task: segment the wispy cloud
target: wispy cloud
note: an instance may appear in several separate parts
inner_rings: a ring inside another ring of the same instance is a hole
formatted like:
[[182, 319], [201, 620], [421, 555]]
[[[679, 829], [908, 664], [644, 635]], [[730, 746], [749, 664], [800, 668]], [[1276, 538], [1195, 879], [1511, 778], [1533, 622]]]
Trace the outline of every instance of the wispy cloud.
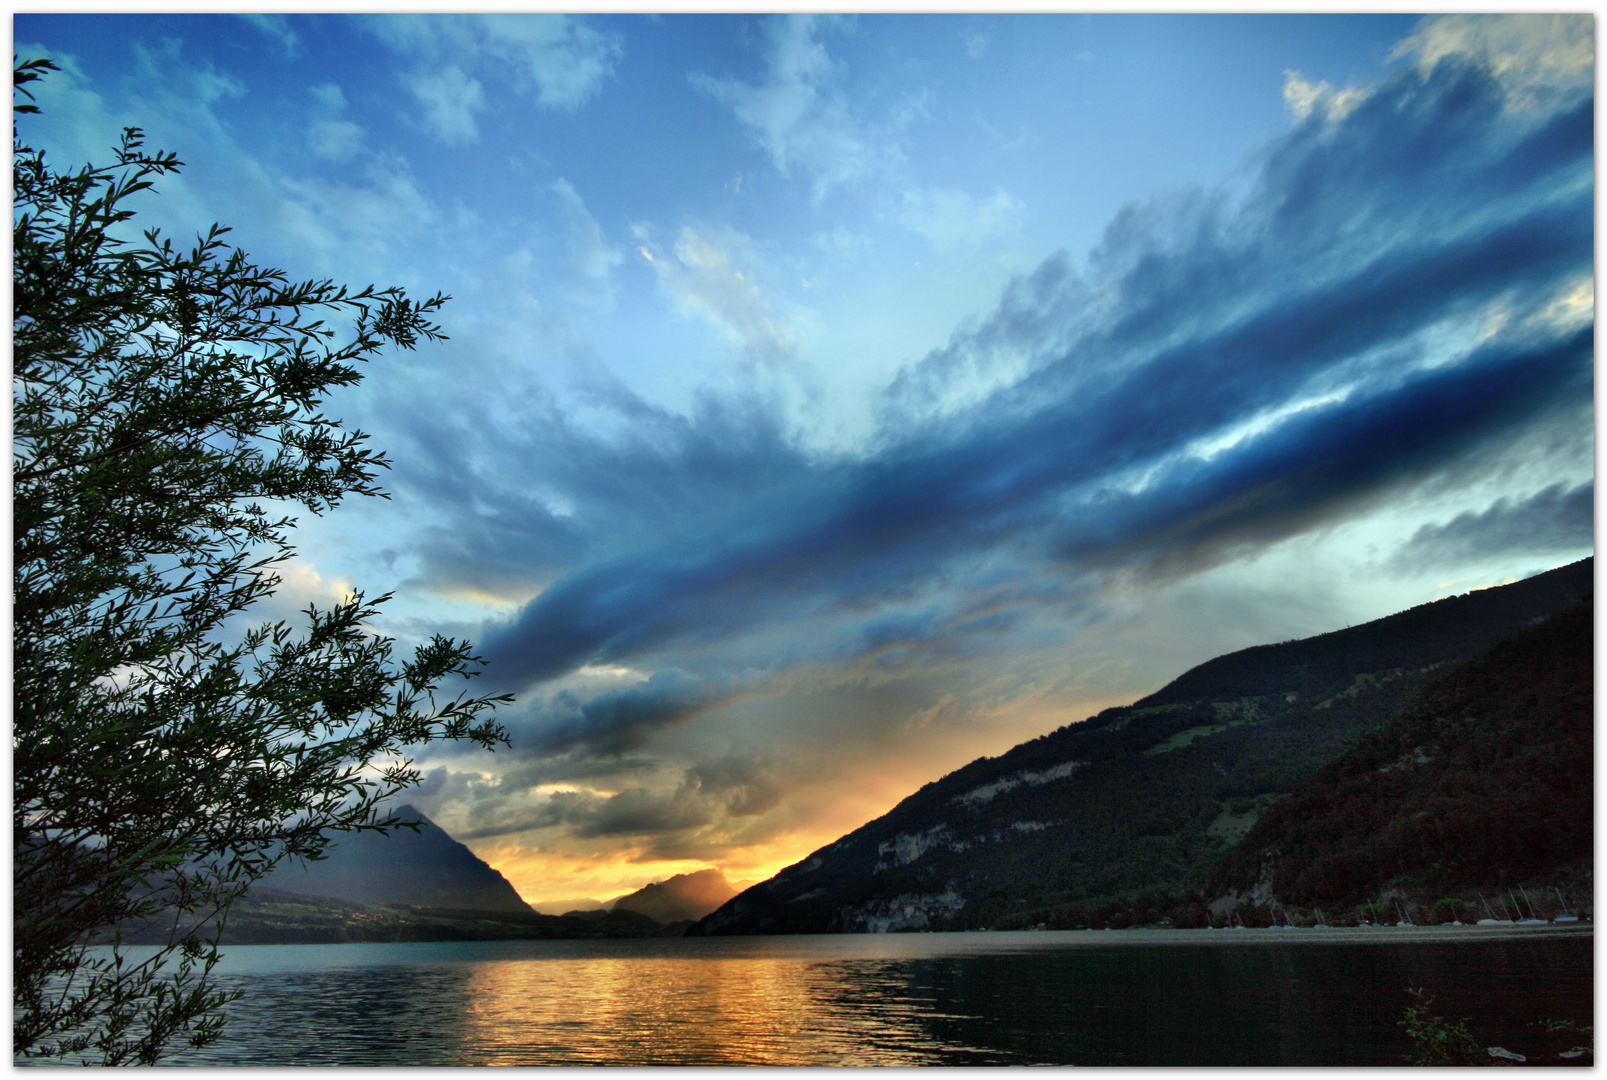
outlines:
[[363, 151], [364, 131], [358, 124], [343, 118], [342, 114], [346, 104], [343, 93], [337, 84], [328, 83], [313, 87], [311, 93], [316, 103], [316, 112], [308, 131], [308, 144], [318, 156], [337, 162], [346, 162], [355, 158]]
[[423, 121], [426, 129], [448, 145], [465, 145], [479, 140], [475, 114], [485, 108], [485, 97], [481, 83], [469, 76], [457, 64], [445, 64], [413, 72], [407, 80], [410, 89], [423, 108]]
[[781, 315], [781, 303], [761, 285], [764, 274], [749, 239], [731, 228], [708, 229], [682, 227], [670, 252], [654, 247], [646, 229], [637, 228], [638, 254], [652, 266], [661, 285], [681, 310], [699, 317], [718, 327], [749, 360], [762, 365], [773, 365], [794, 355], [796, 335], [788, 320]]
[[560, 178], [549, 187], [558, 201], [565, 235], [564, 279], [569, 300], [587, 306], [606, 310], [613, 305], [612, 275], [625, 258], [621, 249], [607, 240], [601, 227], [588, 210], [576, 189], [568, 180]]
[[292, 59], [300, 52], [301, 44], [299, 36], [290, 28], [287, 15], [278, 14], [250, 13], [237, 16], [267, 36], [279, 42], [287, 58]]
[[922, 188], [905, 192], [898, 216], [901, 223], [926, 239], [939, 251], [976, 246], [1006, 234], [1018, 227], [1022, 204], [1006, 191], [998, 190], [986, 198], [978, 198], [958, 190], [946, 188]]
[[1590, 91], [1594, 80], [1594, 45], [1593, 20], [1573, 14], [1526, 14], [1522, 15], [1454, 15], [1425, 18], [1418, 31], [1398, 44], [1390, 58], [1410, 57], [1421, 67], [1428, 70], [1443, 60], [1478, 63], [1499, 80], [1513, 101], [1523, 107], [1536, 106], [1557, 95], [1575, 96]]
[[282, 235], [294, 239], [306, 254], [325, 263], [383, 267], [391, 254], [423, 236], [438, 216], [435, 207], [420, 189], [407, 165], [391, 155], [375, 155], [348, 176], [333, 180], [318, 178], [280, 179], [271, 207]]
[[1341, 119], [1366, 97], [1367, 91], [1361, 87], [1349, 87], [1336, 91], [1325, 81], [1314, 84], [1307, 80], [1297, 71], [1290, 70], [1285, 72], [1283, 95], [1286, 104], [1297, 119], [1304, 120], [1319, 111], [1324, 119]]
[[346, 98], [338, 85], [329, 81], [311, 87], [308, 109], [291, 113], [291, 126], [305, 124], [296, 141], [320, 157], [347, 165], [323, 177], [308, 169], [283, 170], [238, 138], [239, 130], [221, 115], [247, 96], [246, 84], [208, 61], [192, 59], [181, 40], [164, 39], [157, 46], [133, 42], [134, 69], [113, 94], [101, 94], [66, 57], [63, 72], [40, 84], [41, 104], [70, 125], [58, 152], [75, 160], [103, 160], [123, 126], [140, 126], [149, 146], [175, 151], [181, 160], [207, 162], [206, 180], [193, 181], [190, 169], [162, 180], [160, 197], [141, 209], [142, 227], [156, 227], [173, 239], [192, 236], [212, 222], [230, 223], [236, 240], [265, 262], [283, 264], [292, 253], [306, 273], [367, 280], [395, 279], [401, 251], [422, 237], [437, 219], [435, 207], [419, 188], [406, 162], [393, 152], [365, 153], [364, 129], [346, 119]]
[[427, 129], [448, 144], [465, 144], [479, 140], [477, 116], [488, 108], [483, 79], [489, 78], [532, 96], [542, 108], [573, 112], [598, 95], [622, 54], [618, 39], [595, 29], [578, 17], [562, 15], [474, 15], [382, 16], [364, 17], [363, 24], [394, 50], [416, 62], [404, 79], [424, 110], [423, 121]]
[[691, 75], [693, 84], [732, 109], [734, 115], [785, 175], [797, 170], [809, 177], [816, 202], [837, 188], [879, 173], [901, 160], [901, 152], [890, 136], [897, 123], [877, 124], [855, 112], [838, 84], [839, 73], [822, 39], [831, 32], [852, 32], [852, 22], [839, 16], [793, 15], [770, 18], [764, 24], [766, 77], [754, 85], [732, 78], [719, 79], [700, 72]]

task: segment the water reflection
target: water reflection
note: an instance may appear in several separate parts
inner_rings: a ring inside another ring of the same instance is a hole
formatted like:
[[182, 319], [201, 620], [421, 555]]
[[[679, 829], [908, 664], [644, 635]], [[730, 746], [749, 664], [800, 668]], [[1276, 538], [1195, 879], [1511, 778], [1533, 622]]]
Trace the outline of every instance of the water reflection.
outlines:
[[1446, 1015], [1473, 1017], [1475, 1033], [1542, 1018], [1591, 1022], [1591, 935], [1460, 940], [1272, 939], [1232, 940], [1181, 931], [1156, 935], [996, 934], [338, 946], [261, 946], [230, 949], [222, 980], [245, 990], [220, 1045], [175, 1056], [173, 1064], [336, 1065], [731, 1064], [799, 1065], [1048, 1064], [1252, 1065], [1398, 1064], [1407, 1047], [1398, 1025], [1408, 985], [1434, 989]]
[[[478, 1064], [811, 1065], [923, 1064], [950, 1061], [959, 1047], [947, 1047], [919, 1026], [929, 1003], [909, 1000], [896, 977], [878, 979], [874, 970], [882, 965], [857, 961], [824, 962], [804, 954], [726, 956], [700, 949], [698, 955], [586, 957], [493, 963], [478, 967], [470, 984], [472, 1003], [467, 1017], [465, 1062]], [[531, 1009], [534, 1002], [567, 1003], [562, 1018]], [[854, 986], [859, 1000], [844, 1008], [842, 998]]]
[[470, 1006], [468, 969], [389, 967], [343, 968], [250, 976], [223, 976], [219, 981], [225, 988], [245, 990], [243, 997], [229, 1007], [225, 1036], [215, 1045], [198, 1050], [188, 1049], [163, 1058], [163, 1064], [252, 1065], [442, 1064], [456, 1054], [464, 1042], [465, 1016]]

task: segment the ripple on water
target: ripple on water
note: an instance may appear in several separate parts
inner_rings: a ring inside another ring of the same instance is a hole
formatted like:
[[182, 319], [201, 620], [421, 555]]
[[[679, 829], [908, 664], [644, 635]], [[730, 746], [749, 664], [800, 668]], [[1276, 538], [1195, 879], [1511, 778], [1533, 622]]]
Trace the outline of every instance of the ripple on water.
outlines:
[[614, 1065], [1233, 1064], [1253, 1065], [1396, 1064], [1407, 1047], [1397, 1024], [1409, 985], [1436, 991], [1445, 1012], [1488, 1025], [1554, 1018], [1591, 1022], [1591, 935], [1369, 937], [1352, 931], [1348, 936], [1039, 934], [917, 935], [679, 940], [248, 947], [230, 949], [218, 980], [245, 995], [230, 1007], [225, 1038], [210, 1048], [175, 1052], [170, 1063], [221, 1065]]

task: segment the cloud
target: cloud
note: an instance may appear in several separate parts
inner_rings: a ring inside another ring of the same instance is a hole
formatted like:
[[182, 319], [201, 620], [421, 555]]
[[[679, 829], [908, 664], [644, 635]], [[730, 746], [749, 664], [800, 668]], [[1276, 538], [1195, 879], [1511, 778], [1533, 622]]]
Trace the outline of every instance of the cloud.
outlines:
[[[493, 824], [482, 824], [454, 834], [466, 842], [560, 827], [570, 838], [587, 839], [607, 837], [660, 838], [660, 843], [672, 850], [654, 853], [660, 857], [676, 858], [683, 842], [683, 834], [713, 823], [715, 809], [693, 789], [683, 786], [668, 789], [635, 787], [607, 795], [584, 789], [557, 790], [548, 794], [531, 809], [509, 812]], [[483, 808], [477, 808], [476, 821], [488, 820]]]
[[617, 37], [598, 31], [574, 16], [480, 15], [478, 30], [483, 49], [518, 68], [536, 87], [538, 104], [546, 108], [573, 112], [597, 95], [623, 52]]
[[342, 577], [329, 579], [320, 574], [313, 563], [305, 559], [295, 558], [267, 568], [261, 576], [278, 578], [273, 591], [222, 624], [216, 639], [230, 648], [239, 645], [253, 628], [282, 621], [298, 633], [304, 633], [310, 627], [306, 612], [310, 606], [326, 613], [338, 604], [350, 599], [354, 591], [353, 583]]
[[1359, 87], [1349, 87], [1337, 92], [1325, 81], [1316, 84], [1306, 81], [1298, 71], [1286, 70], [1283, 93], [1284, 101], [1298, 120], [1305, 120], [1317, 111], [1323, 119], [1340, 120], [1366, 97], [1366, 89]]
[[[853, 660], [852, 648], [872, 649], [876, 620], [925, 612], [929, 629], [958, 636], [970, 623], [960, 616], [985, 582], [1026, 584], [1052, 572], [1083, 582], [1120, 570], [1191, 574], [1342, 523], [1451, 471], [1466, 454], [1560, 420], [1591, 393], [1592, 334], [1548, 317], [1592, 270], [1593, 129], [1588, 98], [1537, 111], [1513, 100], [1489, 61], [1445, 55], [1430, 67], [1403, 65], [1346, 110], [1297, 127], [1265, 149], [1257, 182], [1240, 197], [1190, 191], [1132, 206], [1118, 216], [1080, 274], [1060, 255], [1009, 288], [999, 308], [894, 383], [897, 421], [866, 455], [791, 459], [786, 486], [721, 497], [704, 514], [568, 571], [484, 642], [493, 680], [530, 686], [592, 663], [675, 664], [686, 654], [732, 664], [749, 642], [788, 630], [772, 664]], [[1009, 353], [1012, 377], [979, 396], [946, 397], [947, 380]], [[986, 616], [999, 633], [1039, 601], [1024, 587]], [[922, 413], [921, 401], [953, 401], [945, 411]]]
[[732, 839], [753, 843], [767, 833], [787, 829], [784, 801], [801, 779], [772, 756], [741, 752], [694, 765], [667, 783], [629, 783], [612, 791], [581, 785], [553, 788], [531, 796], [506, 777], [500, 782], [488, 782], [438, 768], [427, 774], [423, 786], [408, 794], [416, 803], [440, 807], [455, 800], [470, 807], [465, 828], [454, 830], [454, 835], [469, 842], [512, 836], [545, 833], [565, 841], [608, 839], [630, 851], [637, 861], [703, 859], [729, 852]]
[[1426, 524], [1420, 527], [1390, 561], [1392, 569], [1407, 572], [1510, 554], [1540, 555], [1574, 552], [1594, 546], [1594, 516], [1593, 481], [1571, 486], [1558, 482], [1526, 497], [1497, 499], [1483, 511], [1466, 511], [1442, 524]]
[[593, 696], [583, 702], [573, 691], [563, 690], [546, 699], [530, 703], [523, 716], [508, 721], [513, 754], [559, 754], [583, 746], [590, 754], [618, 757], [645, 746], [656, 730], [685, 722], [702, 711], [729, 701], [740, 692], [740, 683], [725, 679], [702, 679], [674, 669], [658, 671], [645, 680]]
[[839, 74], [820, 39], [828, 32], [851, 32], [852, 22], [839, 16], [790, 15], [767, 19], [764, 24], [766, 76], [756, 85], [694, 72], [691, 83], [728, 107], [785, 176], [798, 169], [811, 179], [813, 198], [817, 203], [832, 190], [879, 173], [903, 160], [891, 134], [896, 125], [878, 126], [856, 115], [837, 85]]
[[137, 125], [145, 132], [146, 146], [174, 152], [183, 161], [206, 163], [202, 172], [187, 168], [162, 180], [159, 196], [140, 207], [140, 228], [156, 228], [179, 243], [219, 221], [233, 228], [230, 238], [267, 266], [300, 266], [310, 276], [414, 285], [396, 281], [397, 267], [409, 265], [401, 252], [424, 239], [438, 216], [404, 162], [392, 154], [362, 154], [362, 130], [344, 122], [345, 97], [334, 83], [316, 85], [308, 113], [294, 113], [291, 122], [305, 118], [308, 149], [356, 163], [318, 178], [299, 168], [287, 173], [260, 155], [260, 148], [239, 142], [239, 129], [221, 116], [248, 92], [244, 83], [209, 62], [190, 62], [180, 41], [164, 38], [157, 46], [133, 42], [134, 71], [103, 97], [69, 58], [64, 70], [39, 84], [43, 114], [36, 119], [56, 160], [104, 161], [122, 128]]
[[299, 53], [301, 44], [299, 36], [289, 28], [288, 16], [283, 15], [254, 13], [252, 14], [241, 14], [236, 17], [244, 20], [264, 34], [278, 41], [283, 48], [287, 59], [292, 59]]
[[[979, 322], [956, 331], [947, 344], [901, 370], [893, 378], [882, 397], [879, 420], [885, 431], [905, 434], [936, 417], [950, 415], [962, 407], [974, 405], [992, 391], [1016, 382], [1072, 343], [1078, 333], [1090, 325], [1098, 310], [1092, 292], [1076, 275], [1065, 252], [1048, 257], [1029, 274], [1010, 281], [995, 309]], [[1098, 363], [1091, 358], [1082, 366], [1085, 378], [1093, 373]]]
[[671, 254], [654, 248], [643, 229], [638, 229], [639, 253], [651, 264], [661, 285], [683, 311], [697, 315], [720, 329], [753, 363], [773, 365], [793, 356], [797, 337], [788, 322], [778, 312], [778, 305], [760, 286], [761, 273], [749, 239], [731, 228], [697, 230], [689, 226], [681, 229]]
[[[575, 386], [578, 407], [541, 388], [503, 396], [508, 415], [504, 423], [486, 423], [483, 396], [476, 388], [438, 394], [428, 410], [400, 406], [385, 418], [399, 445], [392, 485], [428, 509], [441, 524], [426, 524], [416, 551], [424, 564], [417, 583], [446, 592], [466, 591], [524, 599], [578, 565], [602, 562], [640, 548], [642, 538], [666, 534], [697, 538], [722, 518], [728, 506], [793, 490], [803, 499], [810, 457], [790, 442], [779, 419], [759, 402], [747, 398], [699, 393], [688, 416], [650, 403], [604, 372], [594, 370]], [[526, 463], [523, 469], [508, 469], [509, 461]]]
[[1574, 96], [1591, 91], [1594, 80], [1594, 18], [1587, 14], [1508, 14], [1504, 15], [1454, 15], [1425, 18], [1417, 31], [1392, 50], [1391, 60], [1411, 55], [1422, 69], [1430, 70], [1444, 59], [1456, 63], [1475, 61], [1491, 73], [1518, 104], [1531, 107], [1557, 95]]
[[498, 86], [509, 85], [518, 93], [533, 94], [538, 107], [573, 113], [600, 93], [622, 52], [617, 37], [596, 30], [577, 17], [556, 14], [413, 15], [364, 17], [362, 24], [393, 50], [417, 62], [404, 80], [425, 108], [424, 126], [448, 145], [470, 144], [479, 138], [476, 116], [488, 108], [481, 77]]
[[424, 124], [427, 130], [449, 145], [465, 145], [477, 141], [480, 135], [473, 115], [484, 108], [485, 100], [482, 84], [469, 76], [456, 64], [445, 65], [415, 72], [408, 80], [409, 88], [424, 108]]
[[1360, 390], [1342, 401], [1312, 406], [1285, 423], [1209, 459], [1186, 459], [1136, 492], [1098, 496], [1059, 536], [1061, 556], [1082, 563], [1146, 563], [1163, 570], [1195, 570], [1346, 518], [1372, 501], [1441, 470], [1477, 444], [1501, 440], [1524, 424], [1558, 411], [1589, 390], [1592, 342], [1587, 332], [1556, 343], [1505, 343], [1480, 350], [1452, 369], [1431, 368], [1375, 394]]
[[558, 199], [566, 236], [565, 279], [570, 300], [589, 306], [605, 309], [611, 306], [613, 297], [611, 275], [625, 258], [620, 249], [607, 242], [600, 225], [591, 215], [576, 190], [568, 180], [560, 178], [551, 185], [550, 189]]
[[238, 79], [217, 69], [210, 61], [199, 65], [186, 65], [182, 59], [182, 42], [174, 39], [162, 39], [160, 46], [149, 47], [137, 41], [132, 46], [136, 61], [137, 79], [163, 90], [169, 103], [186, 102], [197, 114], [222, 99], [243, 97], [247, 92], [246, 86]]
[[[1553, 108], [1559, 101], [1576, 100], [1591, 91], [1594, 79], [1593, 18], [1582, 14], [1475, 14], [1425, 17], [1416, 32], [1397, 44], [1388, 59], [1411, 58], [1422, 75], [1428, 77], [1442, 60], [1456, 66], [1474, 64], [1490, 76], [1511, 105], [1520, 109]], [[1304, 120], [1316, 112], [1326, 119], [1340, 119], [1371, 93], [1368, 87], [1351, 87], [1336, 91], [1326, 82], [1312, 84], [1295, 71], [1287, 71], [1283, 98], [1297, 118]]]
[[983, 200], [958, 190], [941, 188], [924, 188], [903, 193], [903, 204], [898, 216], [901, 223], [926, 239], [939, 251], [978, 246], [1015, 229], [1019, 223], [1021, 204], [1007, 192], [1000, 190]]
[[658, 760], [642, 756], [594, 755], [582, 744], [562, 753], [546, 753], [539, 756], [518, 758], [517, 763], [498, 774], [497, 787], [504, 792], [518, 793], [537, 788], [569, 788], [584, 784], [614, 789], [626, 786], [658, 771], [662, 765]]
[[357, 273], [372, 273], [394, 261], [394, 253], [425, 237], [438, 216], [435, 208], [419, 188], [407, 164], [389, 154], [365, 157], [360, 166], [332, 179], [314, 177], [274, 179], [274, 199], [257, 212], [272, 216], [272, 225], [284, 242], [299, 246], [302, 257], [316, 259], [323, 265], [364, 267]]
[[737, 753], [696, 764], [687, 770], [686, 777], [704, 796], [722, 801], [726, 813], [735, 818], [758, 816], [776, 808], [792, 785], [794, 777], [789, 776], [786, 763], [768, 755], [752, 753]]
[[340, 117], [346, 106], [344, 95], [337, 84], [327, 83], [313, 87], [310, 92], [317, 103], [317, 110], [308, 132], [308, 142], [314, 153], [326, 159], [338, 162], [350, 161], [364, 151], [364, 131], [358, 124]]

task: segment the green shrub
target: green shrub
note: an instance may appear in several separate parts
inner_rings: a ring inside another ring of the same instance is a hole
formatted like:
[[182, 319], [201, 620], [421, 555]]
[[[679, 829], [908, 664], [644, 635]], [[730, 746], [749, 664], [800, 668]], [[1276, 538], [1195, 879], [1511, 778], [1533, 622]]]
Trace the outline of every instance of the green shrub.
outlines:
[[1467, 1029], [1467, 1018], [1452, 1022], [1430, 1011], [1433, 999], [1423, 988], [1408, 988], [1414, 1003], [1406, 1007], [1403, 1020], [1399, 1022], [1414, 1045], [1414, 1052], [1404, 1057], [1409, 1063], [1422, 1066], [1462, 1066], [1488, 1063], [1487, 1055]]

